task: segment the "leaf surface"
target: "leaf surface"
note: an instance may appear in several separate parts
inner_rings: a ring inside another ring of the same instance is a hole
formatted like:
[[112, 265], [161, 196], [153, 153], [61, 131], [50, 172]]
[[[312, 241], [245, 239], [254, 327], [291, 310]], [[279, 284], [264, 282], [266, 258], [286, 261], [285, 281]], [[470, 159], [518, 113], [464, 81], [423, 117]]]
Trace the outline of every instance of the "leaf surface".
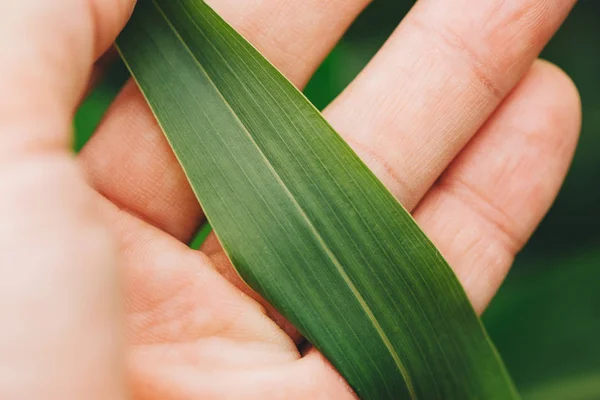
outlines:
[[287, 317], [336, 367], [362, 399], [517, 399], [513, 384], [453, 271], [410, 216], [310, 103], [266, 59], [201, 0], [154, 0], [141, 2], [118, 42], [118, 48], [150, 105], [184, 169], [207, 216], [228, 255], [242, 278]]

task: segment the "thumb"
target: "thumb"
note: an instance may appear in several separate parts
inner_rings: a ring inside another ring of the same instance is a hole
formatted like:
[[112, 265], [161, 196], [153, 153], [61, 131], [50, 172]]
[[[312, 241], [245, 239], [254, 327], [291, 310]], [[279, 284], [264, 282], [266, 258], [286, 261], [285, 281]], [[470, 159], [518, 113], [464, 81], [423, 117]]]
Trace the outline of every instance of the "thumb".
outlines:
[[127, 19], [134, 0], [19, 0], [0, 2], [0, 117], [0, 258], [0, 399], [75, 399], [120, 400], [126, 397], [123, 367], [123, 309], [120, 297], [117, 250], [114, 241], [103, 220], [100, 197], [87, 186], [77, 165], [68, 152], [71, 120], [95, 58], [108, 46]]
[[23, 153], [62, 149], [68, 149], [71, 138], [70, 126], [74, 111], [86, 86], [93, 63], [111, 44], [125, 24], [133, 9], [135, 0], [20, 0], [0, 2], [0, 92], [4, 97], [0, 102], [0, 159], [18, 156]]

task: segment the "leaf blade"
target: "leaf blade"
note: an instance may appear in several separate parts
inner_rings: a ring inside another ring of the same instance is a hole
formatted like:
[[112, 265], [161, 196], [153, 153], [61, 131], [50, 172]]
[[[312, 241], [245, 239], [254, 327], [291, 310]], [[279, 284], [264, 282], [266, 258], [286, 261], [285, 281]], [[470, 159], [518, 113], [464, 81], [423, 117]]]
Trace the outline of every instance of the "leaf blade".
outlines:
[[300, 93], [242, 38], [201, 1], [153, 1], [140, 5], [118, 43], [123, 55], [162, 126], [224, 248], [243, 278], [281, 311], [293, 324], [332, 361], [363, 399], [420, 398], [516, 398], [514, 387], [450, 267], [408, 214]]

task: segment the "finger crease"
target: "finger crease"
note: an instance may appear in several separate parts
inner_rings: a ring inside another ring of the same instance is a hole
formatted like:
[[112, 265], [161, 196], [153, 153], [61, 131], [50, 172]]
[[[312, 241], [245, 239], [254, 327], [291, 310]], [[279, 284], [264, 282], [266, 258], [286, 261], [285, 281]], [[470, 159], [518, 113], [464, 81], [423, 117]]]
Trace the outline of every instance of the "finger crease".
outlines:
[[383, 177], [379, 176], [378, 178], [386, 183], [386, 185], [394, 195], [397, 198], [402, 202], [405, 207], [412, 208], [416, 202], [416, 196], [411, 187], [396, 171], [389, 162], [375, 152], [370, 146], [362, 144], [350, 138], [346, 137], [345, 140], [354, 150], [367, 165], [371, 169], [381, 170], [387, 176]]
[[500, 235], [510, 254], [515, 254], [522, 249], [526, 242], [526, 239], [521, 237], [516, 233], [515, 224], [511, 217], [500, 207], [496, 205], [492, 199], [473, 186], [461, 179], [455, 177], [451, 179], [441, 179], [436, 185], [440, 191], [453, 197], [477, 214], [480, 219], [491, 224]]
[[448, 28], [436, 28], [421, 21], [417, 18], [411, 18], [412, 25], [424, 32], [427, 37], [433, 37], [445, 47], [460, 55], [465, 57], [469, 67], [470, 72], [478, 83], [482, 85], [485, 90], [499, 100], [503, 98], [506, 90], [502, 90], [491, 76], [495, 75], [485, 66], [490, 64], [489, 60], [484, 60], [474, 51], [471, 48], [463, 38]]

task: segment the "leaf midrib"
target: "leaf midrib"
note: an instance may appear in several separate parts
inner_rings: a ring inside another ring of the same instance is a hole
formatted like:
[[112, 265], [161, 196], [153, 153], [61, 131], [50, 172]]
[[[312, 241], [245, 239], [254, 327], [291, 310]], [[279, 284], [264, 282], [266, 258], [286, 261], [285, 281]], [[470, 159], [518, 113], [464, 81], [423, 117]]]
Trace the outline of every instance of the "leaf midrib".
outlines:
[[[216, 84], [172, 23], [156, 0], [151, 0], [153, 5], [175, 35], [200, 69], [232, 115], [254, 146], [267, 167], [297, 210], [309, 229], [314, 235], [322, 249], [328, 257], [350, 290], [373, 325], [405, 381], [407, 389], [412, 399], [418, 399], [409, 374], [394, 347], [367, 303], [354, 284], [341, 263], [329, 247], [304, 210], [297, 201], [288, 187], [256, 141], [246, 126], [236, 113], [230, 103], [223, 95]], [[184, 6], [182, 9], [187, 15], [192, 24], [197, 28], [198, 32], [204, 36], [204, 34]], [[222, 56], [217, 48], [208, 39], [207, 42], [212, 46], [216, 53]]]

